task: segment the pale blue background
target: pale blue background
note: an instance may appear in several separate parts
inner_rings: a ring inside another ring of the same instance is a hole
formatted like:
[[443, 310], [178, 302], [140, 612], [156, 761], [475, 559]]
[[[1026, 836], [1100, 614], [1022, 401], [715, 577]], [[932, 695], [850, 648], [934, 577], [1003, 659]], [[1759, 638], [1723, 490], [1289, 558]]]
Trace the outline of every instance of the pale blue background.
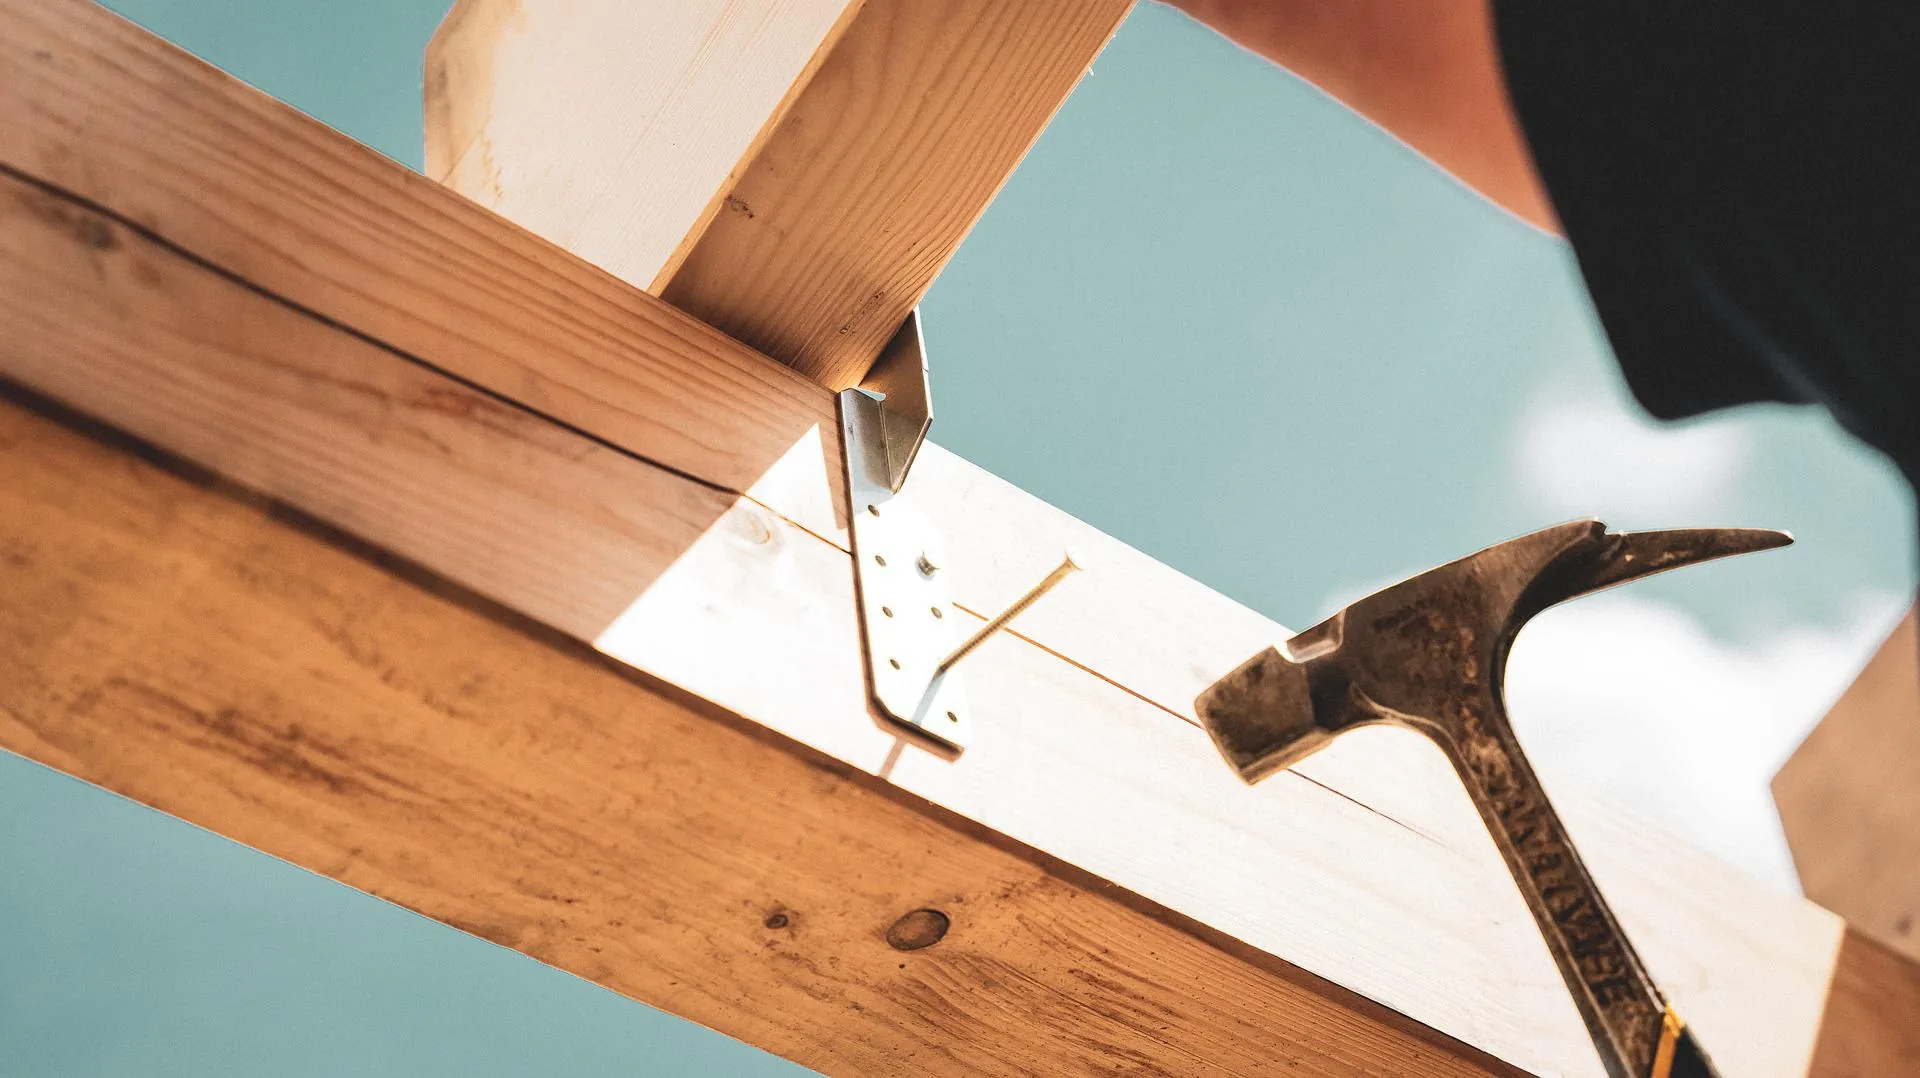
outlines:
[[[1146, 5], [1132, 18], [937, 285], [926, 306], [941, 411], [935, 438], [978, 463], [1292, 626], [1317, 620], [1337, 598], [1570, 514], [1527, 482], [1517, 431], [1530, 408], [1546, 397], [1615, 408], [1622, 395], [1565, 249], [1477, 201], [1377, 130], [1169, 12]], [[499, 1075], [768, 1074], [795, 1070], [749, 1048], [18, 760], [0, 754], [0, 1073], [27, 1075]], [[1698, 620], [1709, 646], [1733, 653], [1804, 634], [1842, 641], [1821, 669], [1837, 679], [1909, 586], [1907, 495], [1884, 466], [1836, 436], [1822, 417], [1772, 411], [1735, 420], [1745, 455], [1704, 494], [1684, 491], [1653, 520], [1632, 484], [1598, 488], [1587, 511], [1624, 525], [1737, 523], [1792, 527], [1803, 541], [1792, 554], [1704, 569], [1641, 587]], [[420, 163], [419, 56], [445, 0], [121, 0], [109, 6], [415, 168]]]

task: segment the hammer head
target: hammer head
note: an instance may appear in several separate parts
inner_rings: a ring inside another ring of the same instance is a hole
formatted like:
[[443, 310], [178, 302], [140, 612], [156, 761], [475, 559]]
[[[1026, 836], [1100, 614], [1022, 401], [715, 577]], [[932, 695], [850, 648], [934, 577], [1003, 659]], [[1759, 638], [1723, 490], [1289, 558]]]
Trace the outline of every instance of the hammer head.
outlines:
[[1201, 695], [1195, 705], [1203, 724], [1231, 765], [1250, 783], [1299, 762], [1345, 729], [1389, 721], [1447, 740], [1462, 721], [1505, 721], [1501, 687], [1507, 654], [1520, 628], [1537, 612], [1567, 599], [1683, 565], [1786, 545], [1793, 540], [1784, 532], [1756, 529], [1692, 529], [1610, 534], [1599, 521], [1579, 521], [1548, 528], [1477, 552], [1361, 599], [1321, 624], [1253, 657]]

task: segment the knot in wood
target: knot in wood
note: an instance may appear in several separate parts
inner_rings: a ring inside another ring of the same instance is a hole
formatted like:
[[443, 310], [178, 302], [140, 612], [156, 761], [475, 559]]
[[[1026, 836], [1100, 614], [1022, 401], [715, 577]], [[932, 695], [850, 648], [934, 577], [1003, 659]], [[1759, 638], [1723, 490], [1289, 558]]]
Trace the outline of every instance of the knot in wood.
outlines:
[[945, 937], [951, 925], [950, 918], [943, 912], [928, 908], [921, 908], [906, 913], [890, 926], [885, 933], [886, 942], [894, 949], [900, 951], [914, 951], [932, 946]]

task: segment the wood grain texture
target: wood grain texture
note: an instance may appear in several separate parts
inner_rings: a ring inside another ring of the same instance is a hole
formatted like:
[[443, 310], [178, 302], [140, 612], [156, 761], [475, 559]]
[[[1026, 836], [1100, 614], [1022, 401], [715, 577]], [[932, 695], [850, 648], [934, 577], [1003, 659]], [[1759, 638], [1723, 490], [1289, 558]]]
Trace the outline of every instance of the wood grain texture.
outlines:
[[670, 4], [591, 3], [562, 11], [512, 0], [461, 0], [428, 51], [428, 170], [460, 191], [836, 390], [857, 382], [1118, 27], [1132, 0], [894, 0]]
[[429, 43], [425, 56], [426, 174], [643, 289], [670, 272], [722, 203], [733, 173], [758, 150], [861, 5], [853, 0], [571, 0], [561, 3], [520, 0], [459, 0]]
[[1920, 1074], [1920, 967], [1850, 928], [1841, 946], [1826, 1014], [1810, 1073], [1811, 1078], [1889, 1078]]
[[1920, 960], [1920, 643], [1910, 611], [1852, 684], [1774, 778], [1771, 788], [1803, 887], [1808, 896], [1845, 917], [1851, 925], [1911, 959]]
[[825, 535], [836, 533], [837, 473], [810, 460], [798, 471], [781, 465], [797, 445], [832, 437], [832, 401], [819, 388], [692, 319], [277, 101], [263, 95], [85, 0], [0, 0], [0, 164], [61, 187], [135, 222], [165, 223], [167, 237], [199, 259], [320, 316], [346, 325], [571, 425], [588, 428], [653, 461], [737, 491], [777, 487], [779, 512]]
[[[21, 123], [0, 128], [0, 166], [15, 173], [0, 233], [0, 370], [315, 514], [730, 710], [1188, 918], [1255, 955], [1277, 955], [1532, 1070], [1594, 1074], [1590, 1047], [1502, 866], [1447, 766], [1415, 738], [1355, 735], [1295, 773], [1247, 791], [1185, 722], [1193, 692], [1285, 631], [950, 456], [932, 450], [910, 482], [963, 559], [954, 578], [969, 610], [996, 610], [1071, 546], [1089, 568], [968, 662], [982, 741], [956, 764], [899, 745], [865, 713], [846, 553], [818, 501], [838, 469], [827, 392], [313, 124], [94, 8], [0, 0], [0, 96]], [[1650, 965], [1731, 1073], [1803, 1072], [1839, 938], [1836, 921], [1810, 905], [1769, 895], [1684, 847], [1556, 785], [1556, 800]], [[736, 434], [777, 462], [742, 494]], [[205, 208], [223, 199], [252, 232]], [[507, 347], [550, 334], [554, 348]]]
[[[1399, 783], [1409, 816], [1392, 818], [1299, 773], [1246, 789], [1220, 764], [1203, 736], [1156, 705], [1023, 639], [999, 638], [968, 662], [979, 742], [955, 763], [902, 744], [867, 714], [846, 552], [755, 504], [606, 448], [201, 266], [136, 229], [43, 188], [8, 180], [0, 215], [0, 371], [324, 519], [722, 707], [1189, 920], [1253, 956], [1276, 956], [1529, 1071], [1597, 1074], [1590, 1044], [1496, 854], [1439, 754], [1402, 740], [1354, 735], [1329, 756], [1375, 781]], [[1651, 965], [1733, 1073], [1799, 1075], [1810, 1051], [1838, 934], [1826, 913], [1766, 894], [1593, 803], [1572, 799], [1563, 808]]]
[[937, 275], [1131, 8], [1131, 0], [870, 0], [800, 98], [733, 184], [723, 211], [714, 218], [659, 293], [668, 301], [836, 390], [855, 384]]
[[[165, 242], [326, 320], [337, 322], [624, 450], [755, 501], [844, 548], [832, 394], [632, 288], [608, 277], [87, 2], [0, 0], [8, 31], [0, 48], [0, 167], [11, 167], [136, 222], [165, 223]], [[1076, 615], [1051, 602], [1022, 617], [1016, 630], [1191, 719], [1191, 700], [1206, 685], [1273, 640], [1280, 627], [935, 447], [923, 456], [913, 481], [956, 557], [956, 599], [976, 612], [999, 609], [1072, 548], [1094, 578], [1109, 577], [1127, 585], [1080, 589]]]
[[[1280, 966], [1248, 962], [1034, 856], [905, 804], [874, 783], [643, 682], [471, 598], [431, 591], [272, 513], [0, 401], [0, 746], [802, 1063], [835, 1074], [1139, 1074], [1481, 1075], [1508, 1070]], [[936, 945], [904, 952], [888, 944], [888, 926], [915, 908], [940, 909], [951, 925]]]

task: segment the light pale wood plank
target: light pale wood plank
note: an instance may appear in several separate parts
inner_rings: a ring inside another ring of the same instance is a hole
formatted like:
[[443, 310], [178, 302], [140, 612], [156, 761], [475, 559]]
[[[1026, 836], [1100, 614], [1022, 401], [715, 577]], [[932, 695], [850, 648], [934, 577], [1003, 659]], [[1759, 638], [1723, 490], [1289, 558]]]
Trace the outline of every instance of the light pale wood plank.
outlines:
[[1777, 774], [1771, 786], [1800, 878], [1808, 896], [1846, 917], [1851, 925], [1911, 959], [1920, 960], [1920, 639], [1916, 638], [1914, 614], [1907, 614], [1850, 687]]
[[429, 171], [479, 201], [835, 389], [857, 382], [1122, 21], [1132, 0], [894, 0], [669, 4], [528, 5], [515, 0], [461, 0], [427, 53]]
[[[997, 640], [969, 662], [981, 741], [955, 764], [899, 744], [865, 714], [845, 552], [760, 507], [618, 453], [480, 394], [185, 259], [165, 246], [54, 193], [14, 183], [0, 230], [0, 370], [332, 521], [667, 680], [1019, 842], [1031, 845], [1257, 951], [1288, 960], [1522, 1067], [1553, 1073], [1596, 1074], [1590, 1046], [1490, 842], [1463, 825], [1473, 813], [1437, 754], [1383, 736], [1351, 738], [1333, 754], [1425, 794], [1399, 822], [1296, 774], [1247, 790], [1219, 764], [1204, 738], [1161, 708], [1017, 638]], [[1806, 1066], [1839, 932], [1817, 908], [1716, 882], [1697, 857], [1630, 829], [1590, 856], [1652, 964], [1731, 1073], [1798, 1075]], [[1618, 818], [1577, 800], [1565, 806], [1582, 841]], [[1737, 930], [1687, 913], [1692, 905], [1743, 911]]]
[[758, 150], [862, 5], [851, 0], [569, 0], [563, 3], [516, 0], [459, 0], [430, 42], [425, 54], [426, 174], [643, 289], [669, 274], [722, 203], [734, 172]]
[[[1507, 1070], [1276, 963], [1249, 962], [1182, 929], [1153, 909], [909, 804], [872, 782], [649, 683], [624, 678], [589, 653], [441, 585], [438, 595], [284, 519], [0, 400], [0, 746], [829, 1073], [1483, 1075]], [[889, 926], [921, 907], [949, 917], [946, 935], [927, 949], [900, 952], [886, 941]]]

